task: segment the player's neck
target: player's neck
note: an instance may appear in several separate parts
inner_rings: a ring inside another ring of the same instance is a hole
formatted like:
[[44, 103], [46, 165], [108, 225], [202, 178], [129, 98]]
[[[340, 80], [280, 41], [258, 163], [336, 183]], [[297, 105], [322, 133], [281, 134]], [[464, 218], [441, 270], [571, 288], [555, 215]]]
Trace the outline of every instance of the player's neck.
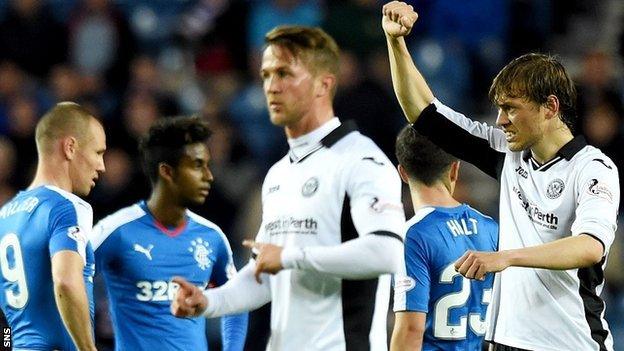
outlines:
[[546, 134], [536, 143], [531, 148], [532, 155], [536, 161], [542, 164], [546, 163], [555, 157], [560, 149], [566, 144], [573, 139], [573, 135], [567, 127], [563, 126], [564, 127], [557, 128]]
[[163, 225], [168, 226], [176, 227], [180, 225], [184, 222], [187, 208], [179, 205], [171, 199], [175, 198], [156, 188], [152, 193], [147, 202], [147, 207], [156, 220]]
[[410, 181], [410, 192], [414, 210], [424, 207], [432, 206], [437, 207], [455, 207], [461, 204], [453, 198], [448, 188], [444, 184], [439, 182], [431, 186], [427, 186], [421, 183], [414, 182]]
[[[34, 179], [27, 189], [32, 189], [40, 186], [47, 185], [54, 186], [68, 192], [72, 192], [72, 188], [71, 181], [68, 175], [67, 169], [64, 163], [59, 164], [55, 161], [53, 166], [51, 162], [38, 162], [37, 168]], [[46, 156], [38, 156], [41, 158]]]
[[309, 133], [315, 130], [334, 117], [334, 112], [332, 106], [328, 105], [329, 106], [320, 106], [311, 108], [307, 115], [302, 118], [296, 123], [285, 127], [285, 132], [288, 139], [296, 138]]

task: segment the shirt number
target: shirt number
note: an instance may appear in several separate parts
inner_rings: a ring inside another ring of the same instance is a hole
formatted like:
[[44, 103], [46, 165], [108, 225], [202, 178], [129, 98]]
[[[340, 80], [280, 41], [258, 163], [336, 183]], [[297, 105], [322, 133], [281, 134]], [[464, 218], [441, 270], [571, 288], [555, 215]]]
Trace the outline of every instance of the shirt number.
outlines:
[[[440, 277], [440, 283], [447, 284], [452, 284], [455, 278], [459, 276], [462, 280], [462, 287], [460, 291], [445, 295], [436, 302], [434, 310], [434, 337], [441, 339], [454, 340], [465, 339], [467, 334], [468, 325], [476, 335], [484, 335], [486, 330], [486, 321], [482, 320], [479, 313], [471, 313], [467, 316], [460, 316], [460, 324], [450, 324], [449, 319], [450, 309], [464, 306], [468, 300], [471, 292], [471, 285], [469, 279], [462, 277], [460, 273], [455, 271], [453, 263], [445, 268]], [[482, 304], [487, 305], [491, 302], [491, 289], [484, 289], [483, 294]]]
[[[0, 241], [0, 261], [1, 271], [4, 278], [11, 283], [9, 287], [5, 289], [5, 295], [8, 305], [14, 308], [19, 309], [23, 308], [27, 303], [29, 295], [24, 268], [22, 252], [19, 239], [15, 233], [7, 233]], [[9, 252], [12, 252], [12, 262], [9, 262]]]

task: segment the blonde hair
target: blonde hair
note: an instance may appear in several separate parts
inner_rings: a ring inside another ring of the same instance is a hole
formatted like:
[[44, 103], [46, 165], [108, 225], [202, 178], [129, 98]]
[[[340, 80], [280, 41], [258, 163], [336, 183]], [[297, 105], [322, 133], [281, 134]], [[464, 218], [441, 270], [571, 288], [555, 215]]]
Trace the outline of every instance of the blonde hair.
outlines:
[[91, 119], [95, 119], [95, 117], [80, 105], [73, 102], [62, 102], [57, 104], [47, 112], [44, 115], [37, 124], [35, 133], [35, 137], [38, 153], [41, 154], [50, 152], [54, 142], [68, 135], [74, 135], [80, 139], [86, 135], [89, 127], [89, 123]]

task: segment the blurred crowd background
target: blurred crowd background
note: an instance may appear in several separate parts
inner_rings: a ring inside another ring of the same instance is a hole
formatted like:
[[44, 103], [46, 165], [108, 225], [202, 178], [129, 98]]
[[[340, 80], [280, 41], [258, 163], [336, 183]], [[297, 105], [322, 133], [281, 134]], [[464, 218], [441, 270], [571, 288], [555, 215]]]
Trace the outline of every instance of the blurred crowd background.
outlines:
[[[157, 118], [176, 115], [199, 114], [209, 121], [214, 132], [210, 145], [215, 182], [206, 205], [194, 210], [221, 226], [230, 239], [238, 268], [245, 264], [249, 254], [240, 245], [243, 238], [254, 238], [260, 219], [260, 186], [267, 169], [287, 152], [283, 130], [270, 124], [258, 73], [264, 34], [278, 24], [321, 26], [335, 38], [342, 49], [341, 73], [334, 111], [342, 120], [355, 119], [362, 133], [371, 137], [394, 160], [393, 140], [405, 121], [393, 94], [383, 33], [380, 24], [381, 0], [0, 0], [0, 205], [29, 184], [36, 161], [34, 127], [41, 115], [56, 102], [69, 100], [80, 103], [102, 119], [107, 131], [106, 172], [89, 198], [97, 219], [148, 196], [149, 184], [141, 171], [137, 153], [137, 140]], [[609, 155], [624, 171], [624, 0], [416, 0], [410, 2], [421, 15], [408, 41], [415, 59], [439, 99], [474, 118], [493, 123], [496, 113], [487, 99], [487, 90], [495, 73], [513, 57], [533, 50], [558, 55], [579, 85], [578, 132]], [[622, 235], [618, 235], [611, 253], [604, 295], [607, 300], [607, 315], [618, 345], [624, 345], [624, 272], [622, 268]], [[457, 197], [496, 217], [498, 196], [496, 183], [468, 165], [463, 166]], [[98, 284], [96, 330], [100, 350], [112, 348], [112, 335], [103, 288]], [[267, 309], [253, 315], [249, 331], [248, 350], [262, 350], [268, 324]], [[209, 329], [212, 350], [219, 350], [218, 323], [212, 322]], [[405, 196], [407, 216], [412, 214], [409, 198]]]

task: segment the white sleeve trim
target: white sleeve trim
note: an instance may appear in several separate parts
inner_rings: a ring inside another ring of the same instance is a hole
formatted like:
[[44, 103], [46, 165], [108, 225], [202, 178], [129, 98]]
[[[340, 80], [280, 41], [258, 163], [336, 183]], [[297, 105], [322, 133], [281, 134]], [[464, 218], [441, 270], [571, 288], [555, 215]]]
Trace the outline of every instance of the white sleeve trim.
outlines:
[[383, 274], [395, 273], [400, 265], [403, 244], [394, 237], [370, 234], [346, 242], [340, 245], [332, 246], [318, 246], [301, 248], [293, 247], [284, 248], [282, 252], [282, 264], [285, 268], [315, 271], [334, 275], [344, 279], [369, 279], [377, 277]]
[[223, 285], [219, 287], [205, 290], [204, 293], [208, 301], [208, 307], [203, 313], [206, 318], [211, 318], [240, 313], [250, 311], [258, 308], [271, 301], [270, 276], [264, 272], [261, 276], [262, 283], [258, 283], [255, 279], [254, 273], [255, 269], [255, 261], [252, 260], [246, 265], [231, 279]]
[[90, 240], [94, 251], [96, 251], [103, 242], [118, 228], [130, 222], [142, 217], [147, 213], [139, 206], [135, 204], [129, 207], [124, 208], [106, 217], [98, 222], [90, 233]]

